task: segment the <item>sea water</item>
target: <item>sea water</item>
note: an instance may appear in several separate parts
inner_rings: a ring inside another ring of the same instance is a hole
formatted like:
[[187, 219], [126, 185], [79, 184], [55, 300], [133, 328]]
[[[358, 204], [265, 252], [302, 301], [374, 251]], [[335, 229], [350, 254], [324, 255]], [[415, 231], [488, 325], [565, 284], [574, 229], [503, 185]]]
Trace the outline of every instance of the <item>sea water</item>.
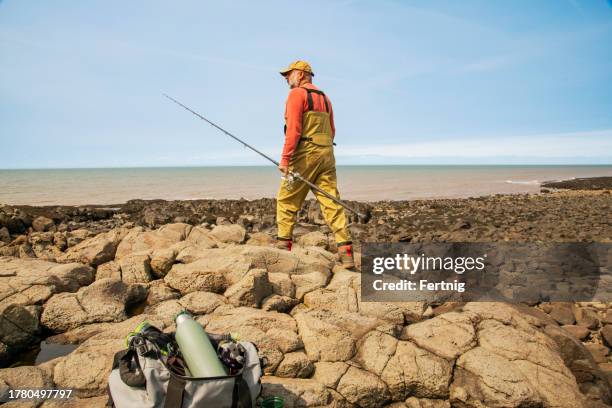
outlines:
[[[51, 205], [120, 204], [132, 199], [164, 199], [169, 200], [210, 199], [253, 199], [276, 196], [280, 182], [280, 174], [274, 166], [199, 167], [64, 169], [0, 170], [0, 204]], [[612, 165], [585, 165], [581, 166], [531, 165], [399, 165], [395, 166], [339, 166], [337, 170], [339, 191], [343, 199], [366, 201], [469, 197], [501, 193], [537, 193], [543, 181], [599, 176], [612, 176]]]

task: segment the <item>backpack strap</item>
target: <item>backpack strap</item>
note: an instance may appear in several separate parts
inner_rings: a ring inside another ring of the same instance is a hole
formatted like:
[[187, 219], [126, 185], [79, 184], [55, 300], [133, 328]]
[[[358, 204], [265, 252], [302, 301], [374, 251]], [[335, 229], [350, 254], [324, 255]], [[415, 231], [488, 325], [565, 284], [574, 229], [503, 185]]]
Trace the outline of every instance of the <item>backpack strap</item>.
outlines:
[[165, 400], [164, 404], [164, 408], [181, 408], [183, 404], [183, 400], [186, 381], [179, 378], [173, 375], [170, 375], [169, 382], [167, 388]]
[[252, 402], [250, 390], [248, 385], [240, 373], [235, 379], [233, 391], [232, 396], [232, 403], [231, 408], [252, 408], [253, 405]]
[[110, 389], [110, 385], [107, 384], [106, 388], [107, 396], [107, 400], [105, 404], [105, 408], [115, 408], [114, 399], [113, 401], [112, 395]]
[[129, 349], [121, 351], [114, 356], [113, 369], [118, 368], [121, 380], [130, 387], [144, 387], [146, 384], [146, 379], [142, 370], [136, 351], [131, 348], [127, 348]]
[[[164, 408], [181, 408], [183, 403], [186, 381], [170, 374], [169, 382], [167, 388], [165, 400], [164, 404]], [[249, 386], [241, 375], [236, 376], [232, 393], [232, 403], [231, 408], [250, 408], [253, 406]]]
[[312, 95], [310, 94], [314, 93], [318, 94], [322, 96], [324, 101], [325, 107], [326, 112], [329, 113], [329, 108], [326, 96], [325, 95], [322, 91], [318, 90], [311, 89], [309, 88], [303, 87], [301, 88], [307, 90], [307, 95], [308, 109], [310, 112], [314, 108]]

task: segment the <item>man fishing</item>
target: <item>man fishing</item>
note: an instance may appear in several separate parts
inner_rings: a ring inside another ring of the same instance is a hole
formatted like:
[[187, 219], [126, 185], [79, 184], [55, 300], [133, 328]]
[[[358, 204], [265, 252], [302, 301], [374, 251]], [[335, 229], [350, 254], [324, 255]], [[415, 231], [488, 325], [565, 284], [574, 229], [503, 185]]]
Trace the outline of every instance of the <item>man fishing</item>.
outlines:
[[[277, 198], [277, 222], [278, 230], [276, 247], [291, 251], [293, 230], [297, 213], [300, 209], [310, 189], [319, 203], [326, 222], [333, 232], [337, 245], [340, 260], [345, 268], [354, 268], [354, 262], [351, 237], [348, 227], [344, 209], [336, 200], [332, 200], [328, 195], [339, 199], [333, 145], [335, 130], [332, 104], [328, 97], [312, 83], [313, 72], [308, 62], [297, 60], [280, 72], [286, 80], [290, 88], [285, 111], [285, 139], [280, 162], [278, 167], [285, 177], [281, 183]], [[327, 194], [318, 191], [299, 179], [292, 181], [286, 177], [295, 172]]]
[[340, 200], [338, 191], [333, 146], [335, 131], [332, 106], [329, 98], [312, 84], [313, 71], [306, 61], [296, 61], [280, 73], [286, 78], [291, 90], [286, 104], [285, 121], [285, 141], [280, 163], [177, 100], [164, 93], [165, 97], [277, 166], [284, 175], [277, 198], [277, 223], [278, 227], [276, 247], [291, 251], [293, 229], [297, 212], [301, 207], [310, 188], [319, 202], [326, 222], [332, 230], [336, 241], [340, 260], [345, 268], [350, 269], [355, 267], [351, 237], [344, 209], [356, 215], [359, 222], [366, 223], [371, 219], [371, 210], [359, 211]]

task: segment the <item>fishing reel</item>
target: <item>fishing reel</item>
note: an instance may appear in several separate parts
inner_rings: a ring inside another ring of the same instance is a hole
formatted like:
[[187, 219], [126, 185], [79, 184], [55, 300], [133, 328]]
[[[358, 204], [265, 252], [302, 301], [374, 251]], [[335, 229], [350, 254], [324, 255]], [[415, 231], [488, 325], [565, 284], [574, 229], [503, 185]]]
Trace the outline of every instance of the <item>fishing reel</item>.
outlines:
[[295, 186], [295, 183], [299, 180], [300, 176], [298, 173], [290, 172], [285, 176], [281, 176], [281, 180], [285, 181], [284, 182], [284, 186], [287, 191], [292, 191]]

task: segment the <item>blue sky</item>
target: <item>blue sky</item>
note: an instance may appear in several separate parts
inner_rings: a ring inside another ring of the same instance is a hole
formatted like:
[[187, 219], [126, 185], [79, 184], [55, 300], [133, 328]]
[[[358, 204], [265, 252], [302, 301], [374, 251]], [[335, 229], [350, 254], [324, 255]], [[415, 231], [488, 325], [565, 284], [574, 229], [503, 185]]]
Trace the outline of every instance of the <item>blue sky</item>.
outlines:
[[263, 160], [160, 96], [165, 91], [277, 158], [283, 142], [282, 117], [288, 87], [276, 71], [298, 57], [310, 61], [316, 74], [315, 83], [331, 97], [336, 115], [337, 135], [336, 157], [339, 164], [442, 164], [447, 163], [612, 164], [612, 6], [608, 0], [510, 1], [263, 1], [64, 1], [4, 0], [0, 4], [0, 168], [92, 167], [267, 164]]

